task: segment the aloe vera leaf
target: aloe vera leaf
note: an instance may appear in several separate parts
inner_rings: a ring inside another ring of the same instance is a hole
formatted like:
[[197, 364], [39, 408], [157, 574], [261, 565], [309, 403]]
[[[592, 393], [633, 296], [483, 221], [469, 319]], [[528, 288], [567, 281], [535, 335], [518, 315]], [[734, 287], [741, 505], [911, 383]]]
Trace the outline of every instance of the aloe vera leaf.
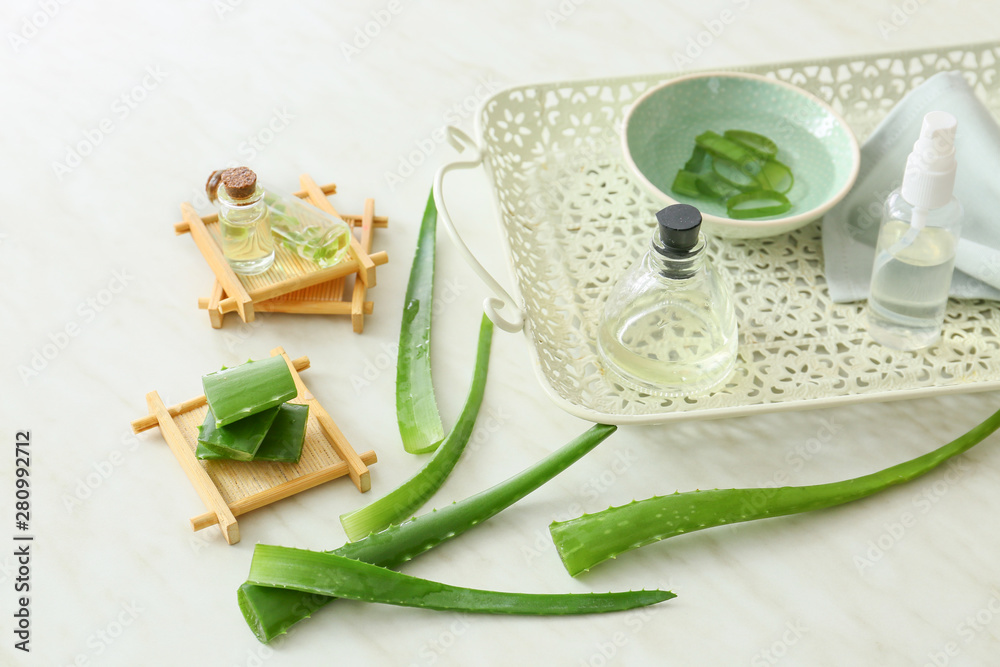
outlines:
[[295, 397], [297, 393], [293, 378], [282, 356], [276, 356], [257, 361], [253, 361], [203, 376], [202, 381], [209, 408], [215, 416], [217, 427], [226, 425], [279, 405]]
[[396, 386], [396, 405], [398, 426], [405, 450], [414, 454], [431, 452], [437, 447], [445, 436], [435, 397], [431, 373], [431, 332], [437, 211], [431, 191], [424, 213], [407, 287], [399, 343]]
[[865, 476], [821, 485], [759, 489], [733, 489], [697, 491], [655, 497], [550, 525], [550, 531], [559, 555], [570, 574], [574, 576], [608, 559], [630, 550], [678, 535], [721, 525], [800, 513], [831, 507], [861, 499], [928, 473], [947, 460], [968, 450], [1000, 427], [1000, 410], [976, 427], [946, 445], [914, 459]]
[[308, 419], [309, 405], [290, 403], [284, 403], [279, 408], [279, 412], [256, 454], [253, 460], [296, 463], [301, 457]]
[[[249, 461], [263, 461], [296, 463], [300, 460], [308, 415], [308, 405], [285, 403], [275, 409], [277, 414], [256, 452]], [[223, 450], [217, 450], [199, 440], [195, 453], [197, 458], [203, 460], [248, 460], [246, 459], [235, 459]], [[252, 417], [229, 426], [241, 424], [254, 418]]]
[[[285, 403], [277, 408], [277, 415], [262, 442], [251, 460], [295, 463], [300, 460], [308, 415], [308, 405]], [[204, 460], [228, 460], [232, 458], [199, 442], [196, 452], [196, 458]], [[239, 424], [246, 420], [234, 423]]]
[[210, 408], [206, 411], [205, 420], [199, 428], [198, 444], [207, 449], [229, 459], [245, 461], [251, 460], [262, 444], [278, 413], [280, 407], [273, 407], [222, 427], [216, 427], [216, 419]]
[[462, 454], [471, 436], [484, 395], [493, 330], [492, 322], [484, 315], [481, 322], [473, 380], [464, 408], [454, 428], [420, 471], [401, 485], [386, 495], [370, 504], [353, 512], [341, 515], [340, 519], [349, 540], [355, 541], [392, 524], [397, 524], [407, 519], [437, 491], [451, 472]]
[[362, 601], [438, 610], [496, 614], [539, 615], [570, 615], [621, 611], [654, 604], [675, 597], [672, 592], [658, 590], [621, 592], [601, 594], [533, 594], [500, 592], [459, 587], [409, 576], [375, 565], [329, 553], [258, 544], [255, 549], [248, 581], [255, 584]]
[[[613, 433], [617, 427], [610, 425], [596, 425], [524, 471], [478, 494], [374, 534], [356, 542], [346, 544], [330, 553], [385, 567], [394, 568], [487, 520], [538, 488], [581, 458]], [[259, 640], [265, 643], [284, 633], [293, 625], [337, 597], [243, 583], [238, 590], [238, 603], [247, 623]]]
[[226, 455], [216, 451], [206, 446], [203, 442], [198, 442], [195, 452], [196, 458], [200, 460], [232, 460]]

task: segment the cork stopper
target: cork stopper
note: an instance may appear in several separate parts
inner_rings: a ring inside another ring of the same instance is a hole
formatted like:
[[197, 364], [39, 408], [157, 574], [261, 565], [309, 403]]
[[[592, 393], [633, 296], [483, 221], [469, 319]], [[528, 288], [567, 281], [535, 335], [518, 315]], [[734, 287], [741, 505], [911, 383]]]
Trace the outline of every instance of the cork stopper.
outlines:
[[253, 171], [246, 167], [238, 167], [225, 170], [221, 175], [221, 181], [228, 195], [236, 200], [246, 199], [252, 196], [256, 190], [257, 176]]

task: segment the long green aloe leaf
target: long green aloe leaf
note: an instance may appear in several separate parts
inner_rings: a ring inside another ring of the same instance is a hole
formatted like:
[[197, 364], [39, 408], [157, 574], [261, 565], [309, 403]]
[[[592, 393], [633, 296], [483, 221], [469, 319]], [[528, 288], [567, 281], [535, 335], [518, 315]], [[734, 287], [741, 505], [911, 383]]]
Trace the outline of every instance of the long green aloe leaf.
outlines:
[[385, 496], [358, 510], [339, 517], [350, 541], [355, 541], [392, 524], [403, 523], [437, 491], [451, 472], [462, 454], [471, 436], [480, 408], [485, 390], [493, 329], [492, 322], [484, 315], [481, 322], [473, 380], [464, 408], [455, 426], [431, 458], [418, 473]]
[[947, 460], [968, 450], [1000, 427], [1000, 410], [983, 422], [952, 442], [917, 458], [868, 475], [833, 483], [809, 486], [754, 489], [735, 489], [696, 491], [651, 498], [550, 525], [550, 531], [559, 554], [567, 570], [574, 576], [624, 552], [681, 534], [721, 525], [800, 513], [831, 507], [861, 499], [928, 473]]
[[420, 229], [414, 258], [407, 287], [399, 343], [396, 386], [396, 400], [397, 420], [404, 448], [407, 452], [416, 454], [430, 452], [437, 448], [444, 437], [444, 433], [435, 397], [431, 373], [431, 332], [437, 211], [431, 191], [426, 207]]
[[[330, 553], [385, 567], [394, 568], [481, 523], [513, 504], [551, 479], [589, 452], [616, 430], [616, 426], [596, 425], [584, 433], [524, 471], [478, 494], [394, 526], [356, 542], [346, 544]], [[284, 633], [295, 623], [310, 616], [313, 612], [336, 598], [331, 596], [244, 583], [238, 590], [239, 606], [249, 626], [260, 641], [267, 642]]]
[[492, 614], [553, 615], [587, 614], [627, 610], [658, 603], [676, 597], [672, 592], [659, 590], [621, 592], [601, 594], [530, 594], [501, 592], [459, 587], [409, 576], [371, 564], [330, 553], [258, 544], [255, 549], [248, 581], [255, 584], [362, 601], [430, 609]]

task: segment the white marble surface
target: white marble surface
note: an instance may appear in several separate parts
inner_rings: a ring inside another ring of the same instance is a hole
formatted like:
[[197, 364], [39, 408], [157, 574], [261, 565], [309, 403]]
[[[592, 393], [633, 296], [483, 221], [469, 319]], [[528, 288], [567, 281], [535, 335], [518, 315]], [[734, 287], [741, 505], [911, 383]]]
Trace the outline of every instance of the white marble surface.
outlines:
[[[476, 617], [340, 602], [302, 624], [273, 649], [259, 644], [245, 626], [234, 600], [256, 542], [331, 549], [345, 540], [337, 516], [391, 489], [422, 464], [402, 451], [394, 420], [392, 354], [417, 227], [434, 168], [454, 154], [430, 138], [447, 121], [471, 129], [471, 108], [495, 85], [675, 69], [672, 55], [728, 8], [736, 17], [693, 64], [723, 66], [995, 39], [1000, 9], [988, 0], [906, 2], [598, 2], [265, 3], [259, 0], [149, 3], [15, 0], [1, 8], [0, 86], [3, 91], [0, 250], [4, 358], [0, 415], [5, 452], [0, 458], [0, 663], [23, 665], [301, 665], [337, 660], [360, 665], [496, 664], [639, 665], [986, 665], [1000, 656], [1000, 443], [995, 436], [963, 458], [960, 467], [850, 507], [683, 537], [632, 553], [575, 581], [566, 575], [546, 535], [549, 520], [675, 489], [831, 481], [872, 471], [919, 454], [963, 432], [999, 406], [995, 393], [660, 427], [626, 428], [556, 480], [490, 522], [408, 565], [406, 572], [462, 585], [532, 592], [598, 591], [657, 586], [672, 588], [680, 597], [644, 613], [552, 619]], [[178, 202], [193, 197], [208, 171], [227, 161], [245, 162], [289, 190], [301, 171], [338, 183], [340, 210], [358, 212], [368, 196], [393, 225], [378, 243], [393, 259], [379, 274], [375, 313], [359, 337], [345, 320], [277, 314], [245, 327], [231, 316], [224, 331], [212, 330], [194, 303], [210, 286], [210, 274], [189, 238], [172, 235]], [[306, 379], [358, 447], [378, 450], [371, 495], [362, 498], [348, 482], [335, 482], [240, 519], [244, 541], [230, 548], [215, 530], [191, 534], [186, 519], [204, 509], [157, 432], [131, 437], [127, 422], [145, 413], [144, 393], [157, 388], [169, 404], [199, 393], [199, 375], [222, 364], [260, 356], [276, 345], [313, 360]], [[518, 471], [588, 427], [550, 404], [530, 370], [524, 337], [497, 332], [484, 410], [501, 424], [466, 455], [431, 506], [464, 497]], [[479, 306], [486, 292], [440, 235], [434, 371], [445, 422], [455, 418], [468, 385]], [[31, 429], [33, 490], [32, 653], [13, 651], [13, 438], [16, 429]], [[488, 267], [507, 275], [484, 176], [461, 177], [453, 210]], [[347, 59], [343, 47], [377, 12], [400, 10], [369, 44]], [[433, 153], [399, 184], [386, 177], [415, 146], [431, 139]], [[82, 142], [98, 144], [74, 167], [65, 152]], [[22, 376], [37, 352], [37, 375]], [[372, 365], [369, 384], [352, 383]]]

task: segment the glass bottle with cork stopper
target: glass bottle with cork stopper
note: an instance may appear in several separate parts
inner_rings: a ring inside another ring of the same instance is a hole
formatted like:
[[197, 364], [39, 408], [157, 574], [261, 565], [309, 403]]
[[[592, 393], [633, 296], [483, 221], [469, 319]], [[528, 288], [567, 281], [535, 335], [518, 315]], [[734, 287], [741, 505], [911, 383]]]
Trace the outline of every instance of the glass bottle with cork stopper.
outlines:
[[681, 397], [707, 393], [722, 384], [735, 367], [738, 339], [735, 309], [727, 287], [707, 258], [705, 238], [700, 232], [702, 217], [698, 209], [684, 203], [663, 208], [656, 214], [658, 225], [647, 252], [618, 281], [608, 299], [598, 331], [598, 352], [608, 379], [653, 396]]
[[256, 173], [246, 167], [238, 167], [220, 172], [217, 194], [220, 205], [219, 215], [220, 237], [223, 254], [234, 271], [244, 275], [255, 275], [268, 270], [273, 264], [275, 255], [268, 208], [264, 200], [264, 190], [258, 185]]

